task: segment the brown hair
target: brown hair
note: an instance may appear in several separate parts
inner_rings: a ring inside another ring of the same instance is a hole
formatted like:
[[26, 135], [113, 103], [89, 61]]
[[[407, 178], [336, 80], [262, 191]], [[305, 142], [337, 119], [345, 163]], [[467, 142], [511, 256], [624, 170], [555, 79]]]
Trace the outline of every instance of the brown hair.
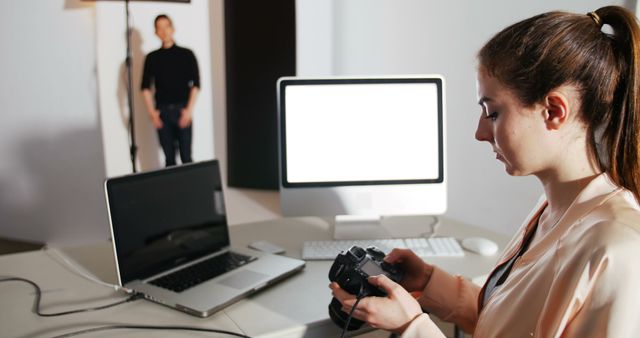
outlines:
[[[606, 6], [586, 15], [561, 12], [552, 12], [541, 14], [509, 26], [497, 34], [480, 50], [478, 55], [480, 66], [506, 86], [527, 106], [541, 101], [550, 91], [564, 84], [574, 84], [580, 92], [582, 119], [586, 122], [591, 139], [590, 151], [617, 184], [629, 189], [640, 201], [640, 167], [639, 161], [640, 133], [640, 97], [638, 91], [640, 83], [640, 30], [636, 17], [626, 9], [616, 6]], [[603, 154], [598, 154], [595, 131], [602, 132]], [[614, 34], [604, 33], [601, 25], [609, 25]]]
[[171, 25], [172, 27], [172, 21], [169, 17], [168, 15], [164, 14], [160, 14], [159, 16], [158, 14], [154, 20], [154, 28], [157, 28], [157, 22], [161, 19], [167, 19]]

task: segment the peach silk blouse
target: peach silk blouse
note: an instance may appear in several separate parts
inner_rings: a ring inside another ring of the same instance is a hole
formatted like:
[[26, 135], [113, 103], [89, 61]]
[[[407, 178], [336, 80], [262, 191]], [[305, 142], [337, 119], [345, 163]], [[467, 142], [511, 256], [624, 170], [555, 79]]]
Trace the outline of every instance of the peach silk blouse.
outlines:
[[[533, 241], [521, 257], [516, 260], [508, 277], [491, 295], [484, 304], [478, 302], [483, 299], [484, 290], [461, 276], [453, 276], [436, 267], [422, 294], [418, 299], [423, 309], [442, 319], [456, 324], [476, 337], [640, 337], [640, 207], [631, 192], [617, 186], [605, 172], [593, 179], [578, 195], [556, 225], [548, 229], [538, 229]], [[498, 266], [505, 263], [518, 252], [528, 231], [532, 230], [547, 202], [542, 198], [501, 255]], [[425, 313], [410, 322], [402, 338], [445, 337]]]

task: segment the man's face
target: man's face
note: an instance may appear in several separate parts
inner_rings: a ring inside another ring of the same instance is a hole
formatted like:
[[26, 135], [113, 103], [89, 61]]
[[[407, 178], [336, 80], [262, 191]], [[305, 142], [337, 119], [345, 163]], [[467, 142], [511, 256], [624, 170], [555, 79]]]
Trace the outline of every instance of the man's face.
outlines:
[[166, 18], [160, 18], [155, 25], [155, 33], [160, 39], [163, 43], [169, 43], [173, 41], [174, 29], [170, 20]]

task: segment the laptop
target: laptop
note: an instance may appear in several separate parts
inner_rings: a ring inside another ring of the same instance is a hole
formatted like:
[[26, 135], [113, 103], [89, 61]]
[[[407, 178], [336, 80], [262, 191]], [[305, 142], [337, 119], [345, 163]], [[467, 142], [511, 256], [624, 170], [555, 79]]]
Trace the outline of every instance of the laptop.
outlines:
[[218, 160], [210, 160], [180, 166], [108, 179], [104, 182], [119, 285], [142, 294], [147, 299], [199, 317], [206, 317], [256, 291], [303, 269], [305, 261], [251, 250], [247, 248], [231, 248]]

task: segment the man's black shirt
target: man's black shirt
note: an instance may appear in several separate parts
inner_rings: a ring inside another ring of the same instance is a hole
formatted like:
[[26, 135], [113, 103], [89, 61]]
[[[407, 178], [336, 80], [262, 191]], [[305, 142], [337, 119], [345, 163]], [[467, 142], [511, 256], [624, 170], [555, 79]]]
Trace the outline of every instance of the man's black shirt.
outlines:
[[141, 89], [150, 89], [152, 84], [155, 86], [155, 100], [156, 104], [178, 103], [188, 102], [189, 94], [191, 87], [200, 87], [200, 82], [197, 61], [192, 51], [175, 44], [169, 48], [161, 48], [148, 54], [145, 61], [142, 80]]

